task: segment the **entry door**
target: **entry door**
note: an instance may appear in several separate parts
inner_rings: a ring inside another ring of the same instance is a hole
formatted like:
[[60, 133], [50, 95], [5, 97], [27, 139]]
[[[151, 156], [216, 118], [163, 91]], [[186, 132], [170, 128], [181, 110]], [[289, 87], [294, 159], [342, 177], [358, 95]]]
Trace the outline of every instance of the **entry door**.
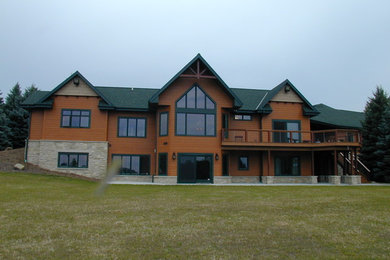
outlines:
[[212, 155], [206, 154], [189, 155], [187, 154], [178, 154], [178, 182], [181, 183], [212, 182]]

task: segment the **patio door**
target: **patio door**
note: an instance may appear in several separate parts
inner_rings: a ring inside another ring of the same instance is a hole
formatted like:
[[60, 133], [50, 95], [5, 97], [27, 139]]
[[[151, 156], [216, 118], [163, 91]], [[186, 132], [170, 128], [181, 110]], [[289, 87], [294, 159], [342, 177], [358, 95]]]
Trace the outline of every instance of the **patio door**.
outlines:
[[213, 179], [212, 168], [212, 160], [213, 156], [210, 154], [178, 154], [178, 183], [212, 183]]

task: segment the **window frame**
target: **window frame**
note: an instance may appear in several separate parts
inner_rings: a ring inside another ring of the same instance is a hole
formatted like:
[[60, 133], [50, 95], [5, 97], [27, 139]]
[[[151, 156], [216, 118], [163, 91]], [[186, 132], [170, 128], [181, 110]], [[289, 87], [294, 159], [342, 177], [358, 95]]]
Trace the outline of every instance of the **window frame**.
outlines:
[[[117, 137], [120, 138], [147, 138], [147, 117], [132, 117], [118, 116], [117, 123]], [[135, 136], [129, 136], [128, 133], [128, 121], [131, 119], [136, 119], [136, 124], [135, 128], [136, 132]], [[138, 120], [140, 119], [144, 119], [145, 121], [145, 126], [144, 131], [145, 135], [143, 136], [137, 136], [138, 130]], [[120, 119], [126, 119], [127, 122], [126, 127], [126, 136], [121, 136], [120, 133]]]
[[[245, 156], [247, 155], [243, 156], [239, 156], [238, 159], [238, 166], [237, 164], [238, 170], [243, 171], [248, 171], [249, 169], [249, 156]], [[247, 167], [245, 168], [241, 168], [240, 166], [241, 158], [243, 158], [243, 157], [247, 159]]]
[[[89, 153], [79, 152], [58, 152], [57, 165], [58, 168], [64, 168], [81, 169], [88, 169], [89, 167]], [[74, 167], [69, 165], [69, 159], [70, 155], [77, 155], [77, 164], [79, 164], [79, 156], [81, 155], [85, 155], [87, 156], [86, 167]], [[62, 166], [60, 163], [60, 159], [61, 155], [67, 155], [68, 159], [68, 166]]]
[[[178, 136], [203, 137], [216, 137], [217, 123], [217, 105], [215, 101], [197, 84], [193, 84], [188, 90], [175, 101], [175, 135]], [[187, 119], [187, 114], [200, 114], [204, 115], [204, 135], [192, 135], [188, 134]], [[198, 88], [202, 91], [205, 96], [205, 108], [196, 108], [197, 104], [198, 104], [197, 99], [198, 98], [197, 89], [195, 89], [195, 108], [187, 108], [187, 95], [193, 88]], [[214, 115], [214, 130], [212, 135], [207, 135], [207, 115]], [[184, 134], [178, 134], [178, 114], [184, 114]], [[183, 98], [184, 96], [186, 101], [185, 108], [178, 107], [177, 103]], [[213, 109], [207, 109], [207, 98], [213, 103], [214, 107]]]
[[[169, 134], [169, 112], [167, 111], [163, 111], [165, 112], [160, 112], [159, 117], [159, 136], [168, 136]], [[165, 114], [167, 115], [166, 124], [166, 134], [162, 134], [161, 121], [161, 116], [163, 115]]]
[[[91, 110], [89, 109], [68, 109], [64, 108], [62, 109], [61, 110], [61, 116], [60, 127], [63, 128], [82, 128], [87, 129], [91, 127]], [[81, 118], [83, 117], [87, 117], [81, 115], [83, 111], [87, 111], [89, 112], [88, 119], [88, 126], [86, 127], [78, 126], [73, 126], [71, 125], [72, 121], [72, 116], [73, 118], [72, 112], [75, 111], [80, 111], [80, 115], [77, 117], [80, 117], [79, 124], [80, 126], [81, 122]], [[64, 111], [71, 111], [69, 122], [69, 126], [67, 126], [63, 125], [63, 117], [69, 115], [63, 115]]]
[[[121, 162], [120, 167], [118, 174], [118, 175], [133, 176], [151, 176], [151, 158], [150, 154], [112, 154], [111, 157], [111, 161], [113, 161], [115, 156], [119, 156], [121, 157], [120, 162]], [[132, 161], [132, 157], [138, 156], [139, 158], [139, 168], [141, 172], [141, 156], [147, 157], [148, 159], [148, 172], [147, 174], [143, 174], [140, 172], [137, 174], [124, 173], [120, 171], [122, 168], [122, 158], [125, 156], [130, 157], [130, 168], [131, 170]]]
[[[237, 121], [252, 121], [252, 117], [253, 119], [252, 115], [244, 114], [233, 114], [233, 119]], [[249, 119], [244, 119], [244, 116], [248, 116], [251, 118]], [[241, 116], [241, 119], [235, 117], [237, 116]]]

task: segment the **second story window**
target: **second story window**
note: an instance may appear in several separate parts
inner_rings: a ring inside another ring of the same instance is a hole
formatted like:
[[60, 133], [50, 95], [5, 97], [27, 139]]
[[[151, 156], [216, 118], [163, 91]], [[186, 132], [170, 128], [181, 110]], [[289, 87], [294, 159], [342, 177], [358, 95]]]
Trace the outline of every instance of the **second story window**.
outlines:
[[160, 136], [167, 136], [168, 134], [168, 112], [161, 112], [160, 115], [160, 123], [159, 128], [160, 126], [159, 132]]
[[194, 85], [191, 89], [182, 96], [176, 103], [176, 135], [187, 136], [216, 136], [216, 106], [214, 101], [209, 97], [205, 93], [198, 85]]
[[118, 137], [146, 137], [146, 118], [137, 118], [123, 117], [119, 117], [118, 120]]
[[89, 128], [90, 126], [90, 110], [82, 110], [68, 109], [64, 109], [62, 110], [61, 119], [61, 127], [78, 128]]
[[252, 116], [250, 115], [245, 115], [235, 114], [234, 116], [234, 120], [250, 121], [252, 120]]

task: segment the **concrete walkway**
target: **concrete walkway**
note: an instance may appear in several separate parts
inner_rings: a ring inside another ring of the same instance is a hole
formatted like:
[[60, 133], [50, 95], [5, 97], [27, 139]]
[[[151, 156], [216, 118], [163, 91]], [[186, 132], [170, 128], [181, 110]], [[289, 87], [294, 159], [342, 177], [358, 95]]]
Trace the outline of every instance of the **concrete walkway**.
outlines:
[[284, 184], [282, 183], [278, 184], [274, 184], [252, 183], [236, 183], [222, 184], [200, 183], [192, 183], [184, 184], [186, 183], [168, 184], [161, 183], [141, 182], [118, 181], [110, 181], [112, 182], [108, 182], [108, 184], [117, 184], [124, 185], [122, 184], [133, 185], [150, 185], [171, 186], [175, 186], [179, 185], [186, 186], [195, 186], [193, 185], [200, 186], [266, 186], [264, 187], [271, 186], [389, 186], [390, 188], [390, 184], [384, 183], [367, 183], [351, 185], [352, 184], [338, 184], [338, 185], [326, 183], [311, 184], [295, 183], [289, 183]]

